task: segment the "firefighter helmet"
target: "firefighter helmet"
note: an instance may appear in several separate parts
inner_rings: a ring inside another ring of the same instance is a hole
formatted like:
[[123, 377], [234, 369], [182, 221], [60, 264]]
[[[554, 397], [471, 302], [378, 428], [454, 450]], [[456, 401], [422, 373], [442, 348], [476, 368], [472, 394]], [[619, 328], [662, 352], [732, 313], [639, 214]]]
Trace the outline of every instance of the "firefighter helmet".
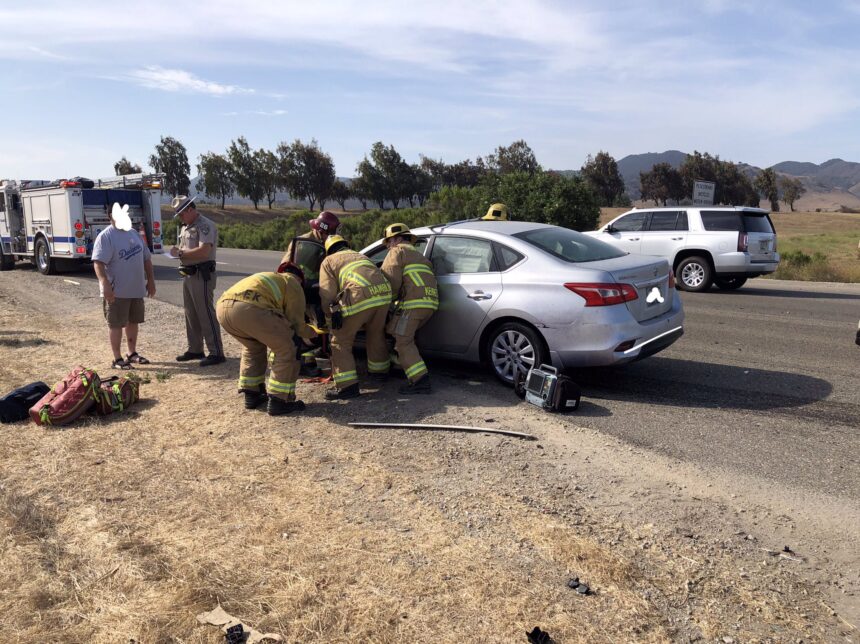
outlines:
[[294, 263], [289, 261], [285, 261], [280, 264], [277, 269], [277, 273], [289, 273], [298, 279], [303, 286], [305, 279], [304, 271], [299, 266]]
[[507, 206], [502, 203], [494, 203], [489, 208], [486, 215], [481, 220], [496, 221], [509, 221], [509, 212]]
[[314, 219], [309, 221], [311, 228], [325, 235], [335, 235], [340, 225], [339, 218], [330, 211], [323, 211]]
[[402, 236], [408, 239], [412, 243], [416, 243], [417, 238], [404, 223], [395, 223], [386, 227], [384, 234], [384, 241], [387, 241], [392, 238], [398, 236]]
[[348, 249], [348, 242], [342, 237], [338, 235], [329, 235], [325, 242], [325, 250], [327, 256], [342, 250]]

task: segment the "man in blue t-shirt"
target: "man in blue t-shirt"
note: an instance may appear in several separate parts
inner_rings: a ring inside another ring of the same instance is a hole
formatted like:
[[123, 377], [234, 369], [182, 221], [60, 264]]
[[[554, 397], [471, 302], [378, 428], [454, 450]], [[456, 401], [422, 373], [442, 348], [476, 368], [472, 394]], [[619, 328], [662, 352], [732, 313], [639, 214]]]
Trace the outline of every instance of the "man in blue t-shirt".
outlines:
[[[95, 241], [92, 256], [103, 302], [104, 314], [108, 324], [110, 343], [114, 358], [112, 368], [131, 369], [133, 363], [148, 364], [148, 360], [137, 353], [136, 349], [139, 326], [144, 320], [144, 296], [154, 297], [156, 292], [154, 273], [149, 250], [137, 231], [118, 229], [112, 213], [111, 225], [100, 232]], [[121, 348], [123, 328], [125, 332], [129, 352], [126, 357], [122, 357]]]

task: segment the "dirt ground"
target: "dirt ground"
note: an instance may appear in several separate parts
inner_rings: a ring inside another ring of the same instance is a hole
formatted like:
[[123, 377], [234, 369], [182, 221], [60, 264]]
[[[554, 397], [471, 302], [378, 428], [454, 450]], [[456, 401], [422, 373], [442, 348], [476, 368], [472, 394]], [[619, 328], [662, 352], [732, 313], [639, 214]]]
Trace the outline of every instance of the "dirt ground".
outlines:
[[[243, 410], [236, 389], [238, 344], [227, 339], [228, 363], [205, 370], [171, 361], [185, 346], [181, 309], [150, 300], [138, 350], [154, 362], [140, 369], [143, 401], [123, 415], [86, 420], [68, 428], [40, 428], [27, 423], [0, 426], [6, 456], [0, 468], [0, 607], [6, 640], [18, 642], [224, 642], [217, 627], [198, 625], [194, 616], [219, 605], [259, 630], [279, 633], [288, 642], [526, 642], [526, 633], [538, 625], [558, 642], [858, 642], [856, 599], [825, 580], [856, 573], [856, 562], [810, 554], [788, 538], [806, 529], [801, 518], [782, 514], [779, 498], [741, 497], [736, 484], [578, 426], [576, 416], [552, 416], [526, 404], [480, 371], [433, 363], [435, 396], [398, 399], [396, 379], [351, 402], [325, 403], [324, 385], [299, 383], [299, 394], [309, 405], [303, 414], [278, 418]], [[0, 393], [36, 379], [52, 384], [79, 362], [109, 374], [110, 355], [96, 288], [20, 270], [0, 275]], [[492, 435], [355, 429], [346, 424], [358, 420], [449, 423], [513, 429], [536, 435], [535, 442]], [[856, 534], [823, 545], [832, 552], [851, 552]], [[566, 586], [572, 576], [588, 584], [592, 593], [583, 596]]]

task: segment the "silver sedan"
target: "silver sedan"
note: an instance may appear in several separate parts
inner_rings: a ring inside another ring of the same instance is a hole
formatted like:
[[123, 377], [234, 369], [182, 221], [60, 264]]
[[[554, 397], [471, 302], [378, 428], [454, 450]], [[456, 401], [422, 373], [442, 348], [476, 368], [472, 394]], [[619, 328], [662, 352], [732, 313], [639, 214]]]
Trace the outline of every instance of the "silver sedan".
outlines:
[[[490, 364], [496, 377], [510, 384], [516, 372], [544, 363], [567, 368], [621, 364], [649, 356], [673, 344], [683, 333], [684, 313], [667, 260], [631, 255], [593, 238], [565, 228], [526, 222], [467, 221], [415, 229], [421, 251], [431, 260], [439, 285], [440, 309], [418, 333], [417, 340], [423, 354]], [[379, 266], [387, 251], [380, 240], [361, 251]]]

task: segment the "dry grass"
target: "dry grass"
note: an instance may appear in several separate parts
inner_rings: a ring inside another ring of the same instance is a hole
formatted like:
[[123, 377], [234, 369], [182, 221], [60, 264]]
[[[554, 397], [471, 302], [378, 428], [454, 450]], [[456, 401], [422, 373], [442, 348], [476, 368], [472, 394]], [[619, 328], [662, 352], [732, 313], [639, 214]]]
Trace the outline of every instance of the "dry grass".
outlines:
[[[142, 386], [143, 401], [125, 415], [87, 421], [61, 430], [22, 424], [1, 427], [6, 453], [0, 486], [0, 609], [7, 638], [21, 642], [222, 642], [218, 629], [196, 625], [195, 615], [218, 604], [262, 631], [280, 632], [291, 642], [396, 642], [525, 641], [525, 632], [539, 624], [560, 642], [662, 642], [731, 635], [744, 641], [827, 640], [833, 628], [814, 596], [776, 564], [745, 578], [739, 577], [735, 552], [647, 526], [624, 525], [593, 506], [564, 479], [536, 445], [497, 437], [362, 431], [344, 426], [362, 414], [443, 422], [460, 421], [492, 404], [512, 428], [523, 422], [540, 431], [540, 415], [456, 382], [442, 388], [438, 397], [404, 409], [389, 395], [345, 405], [321, 403], [321, 388], [300, 384], [309, 408], [301, 417], [280, 419], [242, 411], [234, 391], [235, 361], [206, 373], [167, 362], [180, 347], [181, 311], [153, 302], [142, 335], [142, 351], [157, 327], [167, 333], [146, 372], [172, 374]], [[37, 379], [58, 380], [80, 355], [96, 366], [110, 362], [100, 313], [62, 293], [33, 288], [47, 279], [26, 271], [0, 275], [0, 327], [5, 335], [49, 339], [52, 345], [0, 346], [0, 390]], [[591, 585], [595, 595], [579, 596], [564, 585], [575, 574]]]

